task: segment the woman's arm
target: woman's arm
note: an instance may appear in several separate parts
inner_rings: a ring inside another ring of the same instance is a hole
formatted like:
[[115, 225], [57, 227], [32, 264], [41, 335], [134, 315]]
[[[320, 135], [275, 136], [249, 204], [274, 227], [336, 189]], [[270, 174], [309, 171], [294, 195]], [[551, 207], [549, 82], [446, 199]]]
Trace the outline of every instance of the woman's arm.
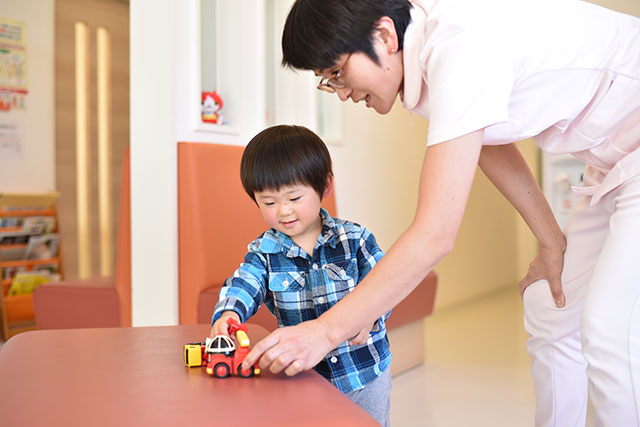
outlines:
[[381, 316], [401, 301], [410, 293], [441, 258], [451, 251], [461, 222], [475, 173], [482, 144], [483, 131], [480, 130], [458, 138], [430, 147], [425, 155], [420, 181], [419, 199], [415, 218], [410, 226], [354, 291], [317, 319], [291, 327], [278, 329], [254, 346], [244, 362], [248, 367], [259, 359], [261, 368], [293, 375], [313, 367], [330, 351], [376, 318]]
[[521, 215], [539, 242], [541, 251], [531, 264], [526, 277], [519, 282], [521, 295], [527, 286], [538, 279], [547, 279], [555, 302], [558, 307], [564, 307], [565, 301], [560, 280], [563, 264], [563, 257], [566, 246], [566, 240], [539, 186], [515, 144], [494, 146], [484, 146], [480, 156], [479, 165], [485, 174]]

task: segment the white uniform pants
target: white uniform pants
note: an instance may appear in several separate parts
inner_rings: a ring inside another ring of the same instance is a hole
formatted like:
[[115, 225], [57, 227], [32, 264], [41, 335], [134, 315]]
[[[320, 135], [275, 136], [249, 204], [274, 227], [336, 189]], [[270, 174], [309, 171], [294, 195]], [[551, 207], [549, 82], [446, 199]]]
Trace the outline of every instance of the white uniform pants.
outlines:
[[587, 402], [587, 391], [595, 412], [596, 426], [627, 427], [640, 427], [640, 177], [636, 177], [607, 194], [593, 207], [589, 207], [590, 197], [583, 197], [565, 231], [567, 242], [562, 280], [567, 305], [562, 310], [555, 307], [546, 281], [537, 281], [527, 288], [524, 295], [525, 327], [529, 335], [527, 348], [532, 358], [532, 374], [536, 397], [536, 426], [572, 427], [585, 425]]

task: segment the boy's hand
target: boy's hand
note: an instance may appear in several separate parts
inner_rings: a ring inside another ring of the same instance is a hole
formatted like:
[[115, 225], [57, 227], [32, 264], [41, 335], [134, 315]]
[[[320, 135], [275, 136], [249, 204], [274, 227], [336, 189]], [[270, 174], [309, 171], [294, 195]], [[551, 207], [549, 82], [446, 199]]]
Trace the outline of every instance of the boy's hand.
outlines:
[[372, 326], [373, 327], [366, 327], [360, 330], [357, 335], [356, 335], [352, 338], [349, 340], [348, 344], [353, 346], [356, 345], [362, 345], [366, 343], [368, 339], [370, 334], [369, 334], [371, 330], [376, 326], [377, 320], [376, 321]]
[[217, 335], [224, 335], [229, 336], [227, 320], [230, 316], [239, 322], [237, 323], [241, 323], [239, 316], [235, 311], [229, 310], [224, 312], [221, 316], [213, 325], [210, 331], [209, 336], [211, 339]]

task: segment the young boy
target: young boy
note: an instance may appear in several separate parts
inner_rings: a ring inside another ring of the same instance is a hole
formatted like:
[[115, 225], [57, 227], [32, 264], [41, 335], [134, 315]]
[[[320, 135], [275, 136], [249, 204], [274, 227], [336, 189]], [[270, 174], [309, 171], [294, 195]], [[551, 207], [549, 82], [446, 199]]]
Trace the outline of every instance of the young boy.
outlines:
[[[245, 190], [257, 205], [269, 229], [250, 244], [244, 262], [225, 283], [214, 311], [210, 336], [228, 333], [226, 320], [230, 317], [245, 323], [263, 302], [276, 317], [279, 327], [290, 326], [318, 317], [351, 291], [384, 255], [370, 231], [357, 224], [331, 217], [321, 206], [321, 200], [332, 189], [333, 177], [330, 155], [323, 141], [308, 129], [298, 126], [274, 126], [261, 132], [252, 139], [244, 151], [241, 163], [241, 179]], [[389, 425], [390, 365], [391, 357], [385, 325], [388, 313], [375, 321], [372, 329], [365, 329], [330, 352], [314, 369], [369, 413], [382, 425]]]

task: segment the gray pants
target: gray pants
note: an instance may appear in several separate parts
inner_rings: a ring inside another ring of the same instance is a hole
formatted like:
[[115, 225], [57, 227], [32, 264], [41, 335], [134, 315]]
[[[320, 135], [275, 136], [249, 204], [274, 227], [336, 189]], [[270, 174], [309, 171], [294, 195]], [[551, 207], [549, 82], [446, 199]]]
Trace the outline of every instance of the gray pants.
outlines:
[[379, 377], [361, 389], [347, 393], [346, 396], [356, 403], [372, 416], [382, 427], [390, 427], [389, 410], [390, 412], [390, 394], [392, 385], [391, 382], [390, 368], [388, 367]]

